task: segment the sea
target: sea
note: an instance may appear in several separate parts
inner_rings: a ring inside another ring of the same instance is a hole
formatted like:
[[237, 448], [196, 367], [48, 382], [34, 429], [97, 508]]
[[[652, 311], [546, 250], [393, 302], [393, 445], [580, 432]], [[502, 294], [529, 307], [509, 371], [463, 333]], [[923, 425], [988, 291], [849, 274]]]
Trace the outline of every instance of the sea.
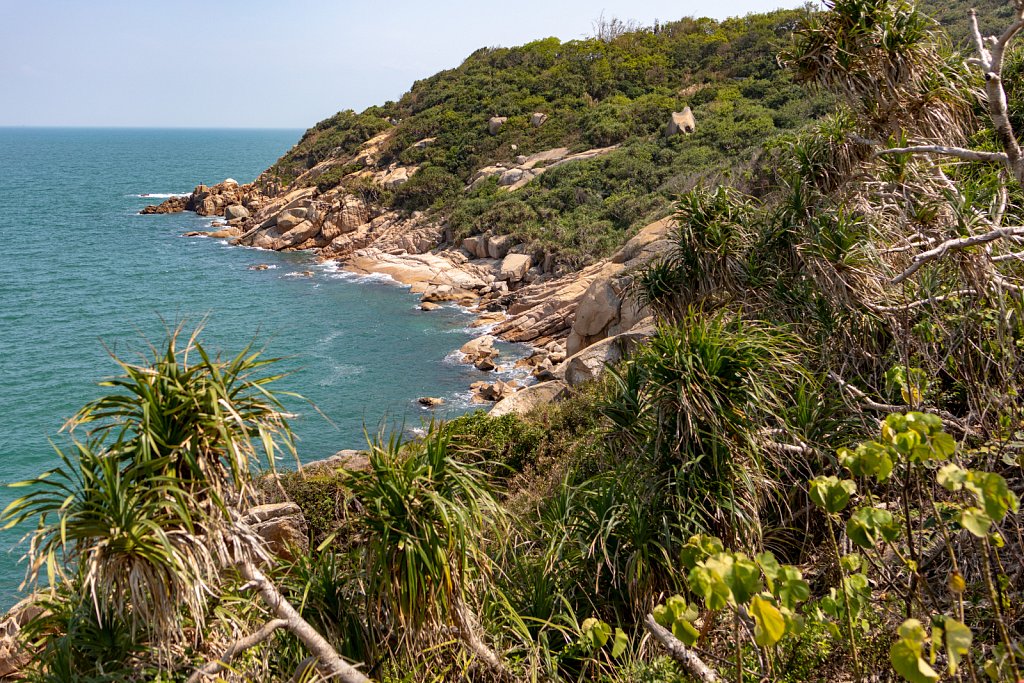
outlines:
[[[229, 178], [248, 183], [299, 140], [300, 130], [94, 129], [0, 128], [0, 508], [25, 490], [3, 486], [33, 477], [57, 465], [56, 448], [67, 449], [70, 440], [60, 427], [85, 403], [109, 390], [97, 384], [118, 372], [111, 354], [136, 361], [152, 342], [160, 344], [170, 327], [203, 328], [198, 339], [209, 350], [232, 356], [251, 344], [278, 359], [285, 376], [276, 387], [304, 398], [285, 397], [301, 460], [307, 462], [366, 445], [366, 436], [383, 431], [415, 432], [433, 417], [451, 417], [472, 409], [468, 387], [473, 381], [495, 377], [459, 362], [458, 347], [483, 331], [468, 327], [474, 316], [452, 305], [429, 313], [417, 309], [418, 297], [385, 277], [361, 277], [317, 261], [311, 253], [281, 253], [231, 246], [225, 240], [181, 237], [184, 232], [209, 229], [210, 219], [190, 214], [138, 215], [143, 206]], [[15, 603], [24, 573], [25, 527], [0, 531], [0, 610]], [[418, 396], [444, 397], [446, 404], [433, 413], [417, 404]], [[508, 360], [525, 355], [526, 349], [507, 344], [500, 348]]]

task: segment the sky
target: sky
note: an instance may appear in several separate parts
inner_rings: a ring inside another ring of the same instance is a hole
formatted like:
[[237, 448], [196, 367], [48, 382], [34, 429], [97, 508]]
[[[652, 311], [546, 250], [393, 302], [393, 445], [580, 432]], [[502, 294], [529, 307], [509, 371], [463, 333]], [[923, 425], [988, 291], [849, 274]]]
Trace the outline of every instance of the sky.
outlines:
[[553, 35], [565, 41], [588, 36], [598, 16], [636, 21], [643, 25], [690, 16], [726, 17], [803, 4], [803, 0], [721, 0], [711, 3], [688, 0], [375, 0], [178, 0], [0, 0], [0, 126], [222, 127], [235, 128], [304, 128], [343, 109], [359, 110], [400, 97], [416, 80], [455, 66], [477, 48], [516, 45]]

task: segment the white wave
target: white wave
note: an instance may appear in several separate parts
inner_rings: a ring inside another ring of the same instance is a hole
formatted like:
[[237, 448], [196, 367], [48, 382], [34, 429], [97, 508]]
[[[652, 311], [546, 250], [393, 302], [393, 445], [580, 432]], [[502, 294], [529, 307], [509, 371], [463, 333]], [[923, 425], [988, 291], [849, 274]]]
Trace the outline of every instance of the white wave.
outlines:
[[339, 329], [337, 330], [333, 330], [323, 337], [317, 340], [317, 344], [322, 345], [327, 345], [333, 343], [337, 338], [345, 336], [346, 332], [344, 329]]
[[331, 370], [317, 382], [321, 386], [333, 386], [350, 377], [364, 373], [364, 368], [357, 365], [340, 363], [338, 364], [331, 364]]
[[187, 196], [191, 193], [143, 193], [141, 194], [129, 195], [138, 198], [157, 199], [164, 199]]
[[457, 349], [450, 352], [443, 358], [442, 363], [451, 366], [460, 366], [464, 365], [464, 359], [468, 356]]
[[462, 334], [474, 337], [482, 336], [490, 333], [494, 329], [494, 324], [477, 327], [466, 326], [453, 328], [445, 330], [444, 332], [450, 334]]
[[393, 284], [400, 284], [389, 275], [381, 273], [369, 273], [367, 274], [355, 273], [338, 268], [327, 271], [329, 278], [358, 283], [366, 283], [379, 282]]

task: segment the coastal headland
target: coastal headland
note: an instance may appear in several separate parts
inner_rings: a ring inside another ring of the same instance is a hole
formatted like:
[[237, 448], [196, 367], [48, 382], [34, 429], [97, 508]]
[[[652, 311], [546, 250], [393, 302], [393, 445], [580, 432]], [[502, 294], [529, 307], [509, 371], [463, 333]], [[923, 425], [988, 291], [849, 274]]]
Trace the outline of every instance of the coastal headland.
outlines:
[[[623, 343], [653, 330], [652, 319], [628, 296], [632, 270], [669, 250], [670, 218], [648, 224], [609, 257], [577, 269], [558, 262], [553, 253], [535, 250], [507, 235], [486, 233], [458, 239], [444, 220], [424, 211], [402, 212], [379, 205], [344, 182], [322, 192], [315, 183], [318, 176], [359, 159], [360, 170], [348, 179], [383, 190], [397, 190], [418, 169], [377, 162], [376, 152], [388, 139], [387, 131], [361, 145], [350, 159], [334, 159], [316, 166], [285, 189], [266, 172], [249, 185], [229, 179], [211, 186], [199, 185], [187, 196], [171, 197], [141, 213], [170, 213], [189, 211], [215, 218], [210, 232], [188, 232], [185, 236], [227, 239], [237, 245], [277, 251], [313, 251], [319, 260], [335, 262], [342, 269], [361, 274], [384, 274], [421, 296], [421, 307], [427, 311], [446, 303], [457, 304], [477, 314], [472, 326], [480, 328], [485, 340], [491, 338], [530, 345], [533, 353], [518, 362], [540, 383], [557, 382], [558, 387], [572, 386], [595, 377], [607, 362], [621, 358], [622, 343], [597, 343], [620, 336]], [[517, 163], [483, 167], [473, 175], [473, 184], [494, 176], [506, 193], [516, 191], [551, 166], [594, 158], [614, 148], [601, 148], [573, 154], [560, 147], [519, 159]], [[564, 394], [549, 387], [532, 388], [516, 401], [509, 398], [515, 390], [525, 388], [511, 383], [478, 382], [472, 387], [479, 403], [511, 399], [499, 412], [528, 409], [541, 397], [549, 399]], [[465, 360], [484, 370], [501, 368], [500, 359], [479, 355], [474, 341], [461, 349]]]

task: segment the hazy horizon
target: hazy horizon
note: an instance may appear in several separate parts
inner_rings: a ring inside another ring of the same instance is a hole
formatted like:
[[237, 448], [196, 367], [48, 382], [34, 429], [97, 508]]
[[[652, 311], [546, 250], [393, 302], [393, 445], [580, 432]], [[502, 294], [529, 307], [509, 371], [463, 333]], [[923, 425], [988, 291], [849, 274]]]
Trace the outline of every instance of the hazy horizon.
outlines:
[[194, 0], [170, 4], [106, 0], [86, 4], [63, 0], [28, 3], [0, 0], [6, 20], [0, 30], [0, 88], [6, 99], [0, 114], [0, 128], [304, 129], [344, 108], [358, 110], [398, 98], [418, 80], [457, 65], [480, 47], [513, 46], [554, 35], [564, 41], [587, 36], [598, 16], [649, 25], [695, 15], [719, 19], [803, 4], [802, 0], [724, 0], [708, 13], [706, 5], [658, 0], [610, 1], [595, 5], [579, 0], [558, 3], [524, 0], [514, 4], [484, 7], [464, 0], [428, 5], [407, 0], [393, 0], [383, 12], [365, 3], [296, 0], [287, 7], [264, 0], [227, 2], [210, 5]]

